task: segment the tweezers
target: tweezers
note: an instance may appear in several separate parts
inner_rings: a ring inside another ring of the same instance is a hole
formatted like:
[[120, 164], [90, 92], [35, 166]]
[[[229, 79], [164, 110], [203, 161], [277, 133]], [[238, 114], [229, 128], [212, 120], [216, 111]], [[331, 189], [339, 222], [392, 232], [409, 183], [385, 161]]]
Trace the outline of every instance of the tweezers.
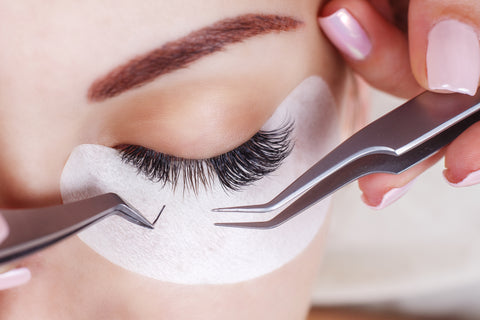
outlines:
[[154, 225], [147, 220], [140, 212], [120, 198], [117, 194], [107, 193], [98, 196], [79, 201], [56, 206], [28, 209], [0, 209], [0, 214], [7, 224], [9, 229], [9, 233], [6, 239], [0, 243], [0, 264], [12, 261], [51, 245], [92, 225], [110, 215], [117, 215], [133, 223], [146, 228], [153, 229]]
[[374, 173], [386, 173], [399, 174], [430, 156], [451, 142], [471, 125], [480, 120], [480, 93], [473, 97], [461, 94], [444, 94], [429, 92], [424, 92], [365, 127], [346, 140], [308, 170], [270, 201], [264, 204], [212, 209], [217, 212], [267, 212], [279, 209], [288, 204], [290, 205], [269, 221], [215, 223], [219, 226], [251, 228], [272, 228], [280, 225], [347, 184], [363, 176]]

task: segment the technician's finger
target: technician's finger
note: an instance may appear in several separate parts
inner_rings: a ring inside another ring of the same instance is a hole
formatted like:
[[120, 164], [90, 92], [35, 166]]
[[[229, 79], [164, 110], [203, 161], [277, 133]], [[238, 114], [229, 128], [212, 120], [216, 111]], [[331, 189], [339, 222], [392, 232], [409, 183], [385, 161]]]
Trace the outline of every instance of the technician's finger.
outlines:
[[409, 34], [410, 56], [413, 72], [419, 83], [426, 89], [457, 92], [474, 95], [477, 90], [480, 76], [480, 49], [479, 45], [480, 23], [480, 2], [476, 0], [460, 0], [450, 1], [428, 0], [411, 0], [409, 12]]
[[[0, 265], [0, 290], [9, 289], [24, 284], [30, 280], [31, 276], [29, 269], [25, 268], [20, 268], [12, 269], [12, 265]], [[8, 225], [0, 213], [0, 243], [7, 238], [9, 233]]]
[[2, 273], [2, 268], [0, 265], [0, 291], [17, 287], [26, 283], [31, 280], [31, 274], [29, 269], [22, 267], [23, 268], [8, 269]]
[[359, 186], [363, 193], [362, 198], [365, 204], [375, 209], [383, 209], [397, 200], [407, 192], [413, 184], [415, 178], [436, 163], [442, 156], [444, 152], [439, 152], [429, 158], [406, 171], [398, 175], [388, 174], [373, 174], [359, 179]]
[[414, 78], [410, 64], [408, 44], [406, 35], [385, 18], [366, 0], [351, 1], [347, 0], [332, 0], [322, 9], [319, 20], [320, 27], [328, 38], [339, 50], [354, 71], [360, 75], [373, 86], [383, 91], [399, 96], [409, 98], [423, 91]]
[[447, 148], [445, 156], [445, 166], [444, 177], [454, 186], [461, 187], [468, 186], [480, 183], [480, 123], [477, 123], [468, 129], [452, 143]]

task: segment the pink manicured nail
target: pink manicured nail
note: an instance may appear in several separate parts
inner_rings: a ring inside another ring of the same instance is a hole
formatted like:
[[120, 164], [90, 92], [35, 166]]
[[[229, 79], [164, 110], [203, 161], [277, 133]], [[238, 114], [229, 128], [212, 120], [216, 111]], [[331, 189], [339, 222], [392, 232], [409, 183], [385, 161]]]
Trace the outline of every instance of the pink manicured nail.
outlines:
[[0, 243], [7, 237], [9, 233], [9, 229], [8, 225], [2, 215], [0, 213]]
[[388, 206], [402, 197], [411, 187], [412, 186], [416, 179], [414, 179], [404, 186], [398, 188], [394, 188], [385, 193], [382, 199], [381, 203], [375, 206], [369, 204], [364, 195], [362, 195], [362, 199], [367, 206], [373, 209], [378, 210], [382, 209]]
[[472, 172], [466, 176], [463, 180], [457, 183], [453, 183], [446, 179], [448, 183], [452, 186], [457, 187], [465, 187], [475, 185], [480, 183], [480, 170], [478, 171], [476, 171]]
[[475, 95], [478, 85], [480, 74], [480, 49], [478, 36], [471, 26], [455, 20], [445, 20], [436, 24], [430, 31], [428, 38], [428, 45], [426, 57], [428, 84], [429, 88], [433, 90], [443, 90], [462, 93], [471, 95]]
[[332, 43], [341, 51], [353, 59], [362, 60], [366, 58], [372, 49], [372, 45], [370, 40], [364, 30], [351, 14], [346, 9], [342, 8], [329, 16], [319, 18], [319, 24]]
[[0, 290], [3, 290], [8, 289], [22, 285], [28, 282], [31, 278], [31, 274], [28, 268], [18, 268], [6, 272], [1, 274], [0, 275]]

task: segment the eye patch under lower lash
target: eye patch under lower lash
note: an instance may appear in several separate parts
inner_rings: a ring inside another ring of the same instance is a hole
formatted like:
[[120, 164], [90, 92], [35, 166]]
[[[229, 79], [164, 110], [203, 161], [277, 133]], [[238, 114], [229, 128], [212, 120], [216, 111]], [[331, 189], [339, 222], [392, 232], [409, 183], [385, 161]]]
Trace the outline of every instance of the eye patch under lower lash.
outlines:
[[137, 168], [139, 173], [143, 174], [151, 180], [165, 185], [169, 184], [175, 190], [182, 182], [184, 191], [191, 190], [197, 193], [202, 185], [207, 190], [217, 180], [226, 191], [236, 191], [251, 184], [277, 169], [290, 153], [293, 147], [293, 143], [290, 136], [293, 129], [293, 121], [284, 123], [279, 129], [265, 131], [261, 130], [245, 143], [233, 150], [221, 155], [206, 159], [186, 159], [165, 154], [137, 145], [121, 145], [117, 147], [124, 162], [131, 164]]

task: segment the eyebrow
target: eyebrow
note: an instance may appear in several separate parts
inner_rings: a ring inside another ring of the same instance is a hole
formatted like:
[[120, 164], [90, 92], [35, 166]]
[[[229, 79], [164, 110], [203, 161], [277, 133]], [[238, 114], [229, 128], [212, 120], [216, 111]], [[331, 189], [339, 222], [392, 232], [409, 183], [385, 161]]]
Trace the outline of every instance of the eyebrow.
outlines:
[[145, 54], [134, 58], [124, 64], [117, 67], [107, 74], [93, 82], [87, 93], [88, 101], [97, 102], [114, 97], [128, 90], [145, 85], [160, 76], [188, 66], [201, 58], [221, 50], [228, 45], [240, 42], [248, 38], [268, 33], [289, 31], [297, 28], [304, 23], [289, 16], [255, 14], [248, 14], [225, 19], [195, 31], [177, 40], [165, 43], [164, 45]]

